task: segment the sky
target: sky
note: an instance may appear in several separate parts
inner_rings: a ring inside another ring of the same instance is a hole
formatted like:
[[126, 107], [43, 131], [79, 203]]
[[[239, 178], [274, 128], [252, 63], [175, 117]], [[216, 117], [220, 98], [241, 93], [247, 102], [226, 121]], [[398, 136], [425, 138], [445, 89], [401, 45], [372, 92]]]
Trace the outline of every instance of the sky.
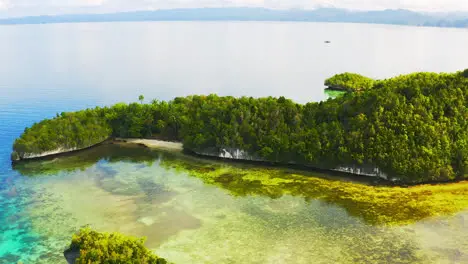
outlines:
[[306, 9], [311, 9], [319, 7], [334, 7], [358, 10], [405, 9], [427, 12], [444, 12], [457, 11], [468, 12], [468, 0], [0, 0], [0, 16], [5, 17], [32, 15], [49, 15], [71, 13], [97, 13], [127, 11], [178, 8], [217, 7], [244, 6], [242, 7], [261, 7], [279, 9], [301, 8]]

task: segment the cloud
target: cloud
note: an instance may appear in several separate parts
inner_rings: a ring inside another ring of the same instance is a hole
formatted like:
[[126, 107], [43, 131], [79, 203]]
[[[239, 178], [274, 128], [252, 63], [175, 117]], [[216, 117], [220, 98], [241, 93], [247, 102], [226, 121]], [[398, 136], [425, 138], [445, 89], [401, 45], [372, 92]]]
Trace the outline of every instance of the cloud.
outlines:
[[103, 0], [85, 0], [84, 2], [89, 5], [101, 5], [107, 1]]
[[0, 0], [0, 16], [37, 15], [46, 14], [108, 12], [155, 9], [180, 8], [213, 7], [225, 7], [238, 6], [261, 7], [280, 9], [300, 8], [309, 9], [320, 7], [334, 7], [358, 10], [403, 9], [408, 9], [418, 11], [430, 11], [434, 12], [457, 11], [463, 11], [468, 12], [468, 0]]
[[0, 10], [4, 9], [8, 9], [10, 4], [8, 0], [0, 0]]

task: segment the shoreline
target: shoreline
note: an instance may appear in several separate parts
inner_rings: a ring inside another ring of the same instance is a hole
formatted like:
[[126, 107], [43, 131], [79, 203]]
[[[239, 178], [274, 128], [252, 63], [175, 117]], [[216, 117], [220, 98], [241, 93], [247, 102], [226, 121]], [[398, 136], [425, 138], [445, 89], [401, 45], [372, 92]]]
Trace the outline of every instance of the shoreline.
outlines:
[[44, 153], [52, 153], [50, 154], [38, 154], [34, 156], [28, 158], [24, 158], [16, 160], [11, 160], [12, 164], [22, 163], [24, 162], [45, 160], [60, 157], [69, 156], [84, 151], [106, 144], [122, 143], [127, 144], [132, 144], [139, 145], [145, 147], [158, 149], [162, 149], [174, 151], [183, 151], [183, 143], [179, 142], [168, 141], [155, 139], [148, 139], [126, 138], [108, 138], [108, 139], [93, 145], [83, 148], [71, 150], [61, 151], [57, 150], [46, 152]]
[[74, 154], [94, 148], [102, 145], [111, 143], [113, 139], [107, 139], [105, 140], [90, 146], [82, 148], [72, 149], [74, 150], [57, 151], [57, 150], [46, 152], [44, 153], [52, 153], [50, 154], [39, 154], [35, 156], [29, 158], [13, 159], [11, 161], [12, 164], [15, 164], [24, 162], [41, 160], [45, 160], [58, 157], [74, 155]]
[[253, 160], [229, 158], [199, 153], [193, 150], [184, 149], [182, 142], [162, 140], [158, 139], [132, 138], [110, 138], [104, 141], [86, 148], [69, 151], [43, 156], [12, 161], [13, 164], [31, 161], [46, 160], [61, 157], [71, 156], [83, 151], [89, 150], [95, 147], [107, 144], [125, 144], [134, 145], [146, 148], [177, 152], [208, 160], [214, 160], [229, 163], [238, 163], [263, 166], [288, 168], [293, 169], [316, 172], [318, 173], [327, 174], [340, 180], [339, 177], [343, 177], [352, 181], [363, 182], [376, 186], [403, 187], [410, 187], [424, 185], [448, 184], [453, 183], [463, 182], [466, 180], [435, 181], [431, 182], [411, 183], [404, 183], [397, 181], [392, 181], [381, 177], [359, 174], [343, 171], [316, 167], [304, 164], [289, 163], [285, 163], [263, 160]]
[[328, 86], [323, 90], [328, 91], [337, 91], [346, 93], [359, 92], [363, 91], [363, 89], [357, 89], [355, 90], [347, 88], [336, 86]]
[[182, 142], [168, 141], [156, 139], [147, 139], [127, 138], [116, 138], [110, 141], [115, 142], [131, 144], [135, 144], [150, 148], [161, 149], [176, 151], [180, 151], [181, 152], [184, 150]]

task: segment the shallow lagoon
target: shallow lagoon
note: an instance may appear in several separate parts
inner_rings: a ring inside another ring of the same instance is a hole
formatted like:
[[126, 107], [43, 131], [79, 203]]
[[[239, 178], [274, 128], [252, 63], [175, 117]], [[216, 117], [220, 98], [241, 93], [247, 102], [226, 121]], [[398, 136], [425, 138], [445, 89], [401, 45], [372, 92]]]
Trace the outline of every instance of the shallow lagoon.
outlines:
[[18, 244], [10, 244], [9, 255], [2, 255], [7, 264], [20, 260], [26, 263], [65, 263], [62, 254], [72, 235], [80, 226], [89, 225], [101, 231], [116, 231], [148, 238], [146, 245], [160, 255], [176, 263], [468, 263], [468, 183], [408, 188], [377, 187], [331, 176], [285, 168], [275, 168], [207, 160], [172, 152], [165, 152], [129, 145], [105, 145], [76, 155], [17, 165], [14, 169], [23, 176], [11, 180], [0, 192], [2, 214], [11, 224], [1, 227], [3, 236], [14, 237]]

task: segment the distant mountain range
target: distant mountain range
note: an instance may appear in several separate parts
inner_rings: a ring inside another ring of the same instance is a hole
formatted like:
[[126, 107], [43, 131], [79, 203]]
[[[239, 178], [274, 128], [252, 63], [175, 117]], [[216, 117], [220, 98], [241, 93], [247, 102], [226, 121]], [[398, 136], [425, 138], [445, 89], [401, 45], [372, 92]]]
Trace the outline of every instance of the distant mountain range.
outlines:
[[461, 15], [460, 13], [436, 14], [420, 13], [407, 10], [355, 11], [333, 8], [323, 8], [312, 10], [292, 9], [294, 10], [278, 10], [259, 8], [196, 8], [194, 9], [172, 9], [149, 11], [140, 11], [116, 13], [98, 14], [77, 14], [46, 16], [35, 16], [0, 19], [0, 24], [35, 24], [58, 23], [95, 22], [142, 21], [298, 21], [321, 22], [338, 22], [383, 24], [446, 27], [468, 28], [468, 14]]

